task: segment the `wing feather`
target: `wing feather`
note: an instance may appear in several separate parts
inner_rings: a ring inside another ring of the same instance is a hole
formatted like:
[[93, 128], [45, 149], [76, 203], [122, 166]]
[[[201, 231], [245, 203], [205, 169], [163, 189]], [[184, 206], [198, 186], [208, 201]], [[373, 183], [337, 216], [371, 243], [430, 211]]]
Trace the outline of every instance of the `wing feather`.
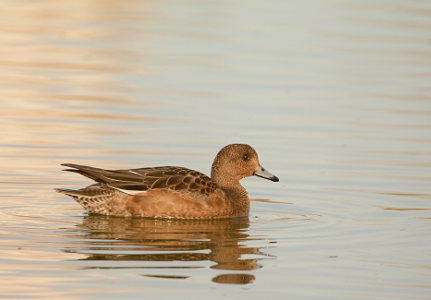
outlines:
[[62, 164], [71, 168], [65, 171], [69, 171], [79, 173], [101, 183], [105, 183], [111, 187], [129, 194], [134, 194], [152, 189], [168, 189], [183, 193], [191, 193], [203, 196], [208, 196], [216, 190], [217, 186], [208, 176], [196, 171], [181, 167], [175, 167], [171, 166], [125, 170], [107, 170], [91, 167], [74, 164]]

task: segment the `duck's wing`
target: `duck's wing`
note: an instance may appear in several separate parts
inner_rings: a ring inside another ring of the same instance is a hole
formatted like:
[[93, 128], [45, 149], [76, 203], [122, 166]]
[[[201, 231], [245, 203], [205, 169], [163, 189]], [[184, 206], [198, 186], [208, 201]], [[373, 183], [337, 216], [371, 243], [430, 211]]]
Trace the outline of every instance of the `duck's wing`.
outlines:
[[166, 189], [173, 190], [184, 193], [195, 193], [204, 196], [208, 196], [216, 190], [217, 186], [208, 176], [196, 171], [181, 167], [168, 166], [160, 167], [146, 168], [123, 170], [108, 170], [86, 166], [75, 164], [68, 164], [61, 164], [68, 167], [65, 171], [75, 172], [90, 178], [100, 183], [104, 183], [113, 188], [132, 195], [154, 189]]

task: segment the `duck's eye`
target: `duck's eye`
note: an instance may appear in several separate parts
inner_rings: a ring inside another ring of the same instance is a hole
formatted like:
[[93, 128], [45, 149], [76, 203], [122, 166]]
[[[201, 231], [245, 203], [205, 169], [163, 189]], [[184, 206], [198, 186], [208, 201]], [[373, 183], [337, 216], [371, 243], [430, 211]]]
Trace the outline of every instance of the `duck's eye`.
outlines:
[[246, 154], [243, 155], [243, 160], [246, 161], [249, 159], [248, 155]]

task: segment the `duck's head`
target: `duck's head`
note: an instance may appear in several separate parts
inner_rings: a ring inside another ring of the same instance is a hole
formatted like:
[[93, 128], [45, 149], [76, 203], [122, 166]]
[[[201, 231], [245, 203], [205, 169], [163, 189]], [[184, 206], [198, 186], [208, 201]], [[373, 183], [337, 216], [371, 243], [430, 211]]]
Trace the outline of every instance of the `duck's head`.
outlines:
[[245, 177], [252, 176], [258, 176], [275, 182], [279, 181], [278, 177], [272, 174], [260, 165], [257, 152], [250, 146], [246, 144], [230, 144], [221, 149], [216, 156], [212, 165], [211, 176], [216, 183], [234, 181], [236, 182]]

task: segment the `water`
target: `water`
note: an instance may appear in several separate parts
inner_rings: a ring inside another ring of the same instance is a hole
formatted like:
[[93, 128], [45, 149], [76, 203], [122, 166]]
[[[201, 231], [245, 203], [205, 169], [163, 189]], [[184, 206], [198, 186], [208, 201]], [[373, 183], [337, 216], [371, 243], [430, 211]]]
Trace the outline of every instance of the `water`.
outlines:
[[[426, 1], [217, 1], [3, 1], [0, 23], [0, 98], [0, 126], [2, 134], [0, 145], [0, 298], [65, 299], [174, 298], [299, 299], [427, 299], [431, 297], [430, 205], [431, 195], [431, 4]], [[77, 188], [89, 184], [88, 180], [75, 174], [62, 173], [60, 163], [71, 162], [109, 168], [122, 168], [178, 164], [209, 174], [212, 159], [221, 147], [232, 142], [245, 142], [257, 148], [262, 165], [280, 178], [279, 184], [252, 177], [242, 181], [252, 199], [250, 218], [214, 221], [171, 221], [88, 216], [71, 198], [53, 192], [55, 187]]]

